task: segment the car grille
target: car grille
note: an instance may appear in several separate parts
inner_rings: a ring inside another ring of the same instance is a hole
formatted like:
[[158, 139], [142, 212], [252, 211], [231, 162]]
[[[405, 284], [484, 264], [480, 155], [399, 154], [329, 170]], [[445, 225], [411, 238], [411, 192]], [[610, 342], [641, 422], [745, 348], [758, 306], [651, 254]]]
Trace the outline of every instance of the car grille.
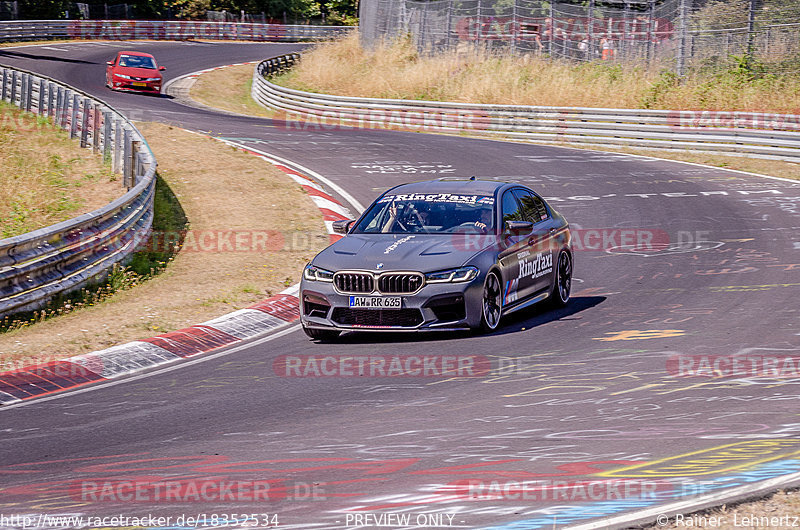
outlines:
[[378, 280], [378, 289], [381, 293], [394, 294], [408, 294], [416, 292], [422, 286], [423, 278], [421, 274], [397, 273], [388, 273], [380, 276]]
[[331, 319], [339, 325], [358, 327], [401, 327], [408, 328], [415, 327], [423, 322], [423, 317], [420, 309], [355, 309], [342, 307], [334, 308]]
[[337, 290], [342, 293], [359, 294], [369, 294], [376, 291], [376, 279], [377, 281], [377, 291], [384, 294], [411, 294], [416, 292], [422, 287], [424, 279], [421, 273], [386, 273], [376, 276], [368, 272], [350, 272], [345, 271], [334, 274], [334, 282]]
[[374, 278], [372, 274], [368, 273], [359, 273], [339, 272], [334, 275], [334, 282], [337, 289], [342, 292], [349, 293], [363, 293], [365, 294], [374, 292]]

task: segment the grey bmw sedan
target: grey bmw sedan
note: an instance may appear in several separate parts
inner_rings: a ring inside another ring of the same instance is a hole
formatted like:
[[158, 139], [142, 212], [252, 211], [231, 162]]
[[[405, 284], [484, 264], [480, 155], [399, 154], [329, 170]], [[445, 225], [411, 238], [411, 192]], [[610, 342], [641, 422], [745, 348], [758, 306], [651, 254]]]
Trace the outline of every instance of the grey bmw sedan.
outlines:
[[569, 302], [573, 268], [571, 233], [567, 221], [531, 189], [517, 184], [473, 179], [444, 179], [405, 184], [390, 189], [377, 198], [357, 220], [335, 221], [333, 230], [345, 236], [321, 252], [305, 267], [300, 287], [301, 323], [306, 334], [313, 339], [331, 340], [344, 331], [412, 331], [480, 329], [491, 332], [498, 327], [503, 316], [539, 302], [562, 306]]

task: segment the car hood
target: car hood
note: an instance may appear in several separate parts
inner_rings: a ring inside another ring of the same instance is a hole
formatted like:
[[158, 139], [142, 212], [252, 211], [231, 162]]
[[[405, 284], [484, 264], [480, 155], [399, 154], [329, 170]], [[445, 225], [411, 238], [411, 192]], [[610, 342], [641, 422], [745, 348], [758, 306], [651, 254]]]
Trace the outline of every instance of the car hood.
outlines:
[[359, 269], [376, 271], [409, 270], [428, 272], [462, 266], [479, 250], [473, 241], [466, 240], [471, 244], [465, 244], [465, 238], [456, 234], [438, 234], [434, 235], [418, 234], [351, 234], [341, 239], [318, 254], [313, 261], [316, 266], [333, 271], [348, 269]]
[[115, 74], [116, 73], [127, 75], [135, 77], [152, 78], [161, 78], [162, 76], [159, 70], [155, 69], [142, 68], [126, 67], [119, 67], [119, 66], [114, 69]]

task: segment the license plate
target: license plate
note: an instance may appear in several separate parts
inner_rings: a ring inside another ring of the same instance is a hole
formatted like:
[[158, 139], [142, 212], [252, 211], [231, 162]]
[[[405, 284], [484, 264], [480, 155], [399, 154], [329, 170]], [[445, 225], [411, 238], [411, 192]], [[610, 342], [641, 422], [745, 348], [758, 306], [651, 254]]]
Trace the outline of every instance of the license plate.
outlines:
[[132, 85], [135, 86], [140, 87], [144, 87], [148, 85], [144, 82], [133, 82]]
[[402, 307], [402, 297], [373, 297], [351, 296], [349, 298], [349, 307], [354, 308], [381, 309], [398, 309]]

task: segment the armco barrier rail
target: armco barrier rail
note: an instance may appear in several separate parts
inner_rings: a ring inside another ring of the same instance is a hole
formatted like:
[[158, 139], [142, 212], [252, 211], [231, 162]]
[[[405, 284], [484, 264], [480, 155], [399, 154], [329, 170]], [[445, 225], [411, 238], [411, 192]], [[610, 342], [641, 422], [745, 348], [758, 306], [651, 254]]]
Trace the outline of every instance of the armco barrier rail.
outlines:
[[21, 109], [48, 117], [56, 125], [68, 131], [71, 137], [79, 140], [82, 147], [91, 148], [113, 166], [113, 170], [122, 175], [122, 183], [128, 190], [122, 197], [99, 209], [72, 219], [22, 235], [0, 240], [0, 315], [39, 307], [55, 294], [77, 288], [109, 269], [134, 251], [142, 239], [146, 237], [152, 224], [156, 161], [144, 138], [131, 123], [111, 107], [81, 91], [40, 75], [0, 65], [0, 97]]
[[283, 112], [287, 127], [306, 128], [310, 126], [331, 129], [338, 127], [366, 128], [379, 127], [419, 131], [466, 132], [484, 135], [496, 135], [533, 142], [560, 142], [599, 146], [629, 146], [646, 148], [690, 150], [794, 161], [800, 161], [800, 115], [771, 114], [746, 112], [711, 112], [497, 105], [348, 97], [312, 93], [284, 88], [268, 81], [269, 76], [293, 65], [300, 55], [290, 54], [265, 60], [258, 64], [254, 72], [252, 97], [262, 105]]
[[348, 26], [321, 26], [188, 21], [96, 20], [43, 20], [39, 21], [10, 21], [0, 22], [0, 41], [48, 40], [58, 38], [83, 39], [131, 40], [135, 39], [168, 40], [203, 39], [228, 40], [277, 41], [289, 42], [326, 40], [355, 29]]

